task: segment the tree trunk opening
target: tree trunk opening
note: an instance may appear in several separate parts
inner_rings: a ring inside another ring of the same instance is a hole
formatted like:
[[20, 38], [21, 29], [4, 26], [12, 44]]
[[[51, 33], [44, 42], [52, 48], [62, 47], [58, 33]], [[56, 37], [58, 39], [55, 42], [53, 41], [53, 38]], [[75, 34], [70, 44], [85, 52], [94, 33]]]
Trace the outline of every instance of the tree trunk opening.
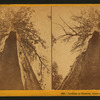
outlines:
[[18, 60], [17, 49], [16, 33], [17, 32], [11, 31], [9, 35], [9, 36], [5, 42], [5, 46], [3, 52], [0, 53], [0, 90], [23, 90], [23, 86], [21, 78], [21, 74]]

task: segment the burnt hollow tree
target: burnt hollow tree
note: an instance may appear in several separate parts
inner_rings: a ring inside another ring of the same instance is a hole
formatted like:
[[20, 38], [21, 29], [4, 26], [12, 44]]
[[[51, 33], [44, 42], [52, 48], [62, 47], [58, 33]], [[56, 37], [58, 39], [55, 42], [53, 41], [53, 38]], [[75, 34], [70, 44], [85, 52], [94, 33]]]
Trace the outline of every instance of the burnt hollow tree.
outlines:
[[[45, 43], [47, 43], [40, 37], [40, 33], [35, 29], [33, 24], [31, 20], [32, 15], [34, 12], [34, 10], [32, 8], [28, 7], [21, 7], [17, 10], [11, 9], [12, 8], [5, 10], [3, 13], [1, 9], [0, 11], [1, 15], [3, 15], [0, 20], [0, 41], [3, 41], [6, 37], [5, 45], [3, 50], [0, 55], [1, 62], [0, 65], [0, 89], [17, 89], [36, 90], [41, 90], [41, 84], [38, 80], [34, 72], [30, 63], [30, 59], [34, 60], [38, 59], [40, 66], [40, 71], [41, 81], [43, 77], [42, 78], [43, 72], [42, 74], [43, 68], [46, 68], [48, 72], [49, 69], [47, 67], [45, 57], [40, 55], [37, 51], [36, 45], [39, 44], [45, 49], [46, 49]], [[23, 79], [21, 75], [21, 74], [21, 70], [23, 73]], [[24, 81], [24, 83], [22, 83], [22, 78]], [[20, 69], [20, 66], [22, 66], [22, 69]], [[8, 64], [7, 66], [6, 62], [9, 63]], [[21, 62], [18, 61], [21, 59]], [[19, 53], [18, 51], [19, 48]], [[3, 60], [7, 60], [5, 61]], [[1, 64], [2, 62], [2, 66]], [[36, 67], [35, 65], [34, 67]], [[17, 58], [14, 58], [15, 57]], [[14, 62], [16, 63], [13, 63]]]
[[[61, 39], [65, 42], [66, 40], [67, 42], [69, 41], [73, 38], [77, 37], [77, 41], [75, 41], [73, 46], [71, 52], [79, 51], [80, 53], [80, 54], [76, 59], [76, 60], [72, 66], [71, 65], [71, 69], [69, 73], [64, 80], [61, 85], [58, 89], [66, 90], [70, 90], [75, 89], [73, 90], [82, 89], [100, 89], [99, 82], [100, 84], [100, 65], [99, 60], [100, 62], [100, 11], [96, 9], [92, 8], [91, 9], [82, 11], [81, 10], [80, 15], [74, 15], [70, 18], [76, 23], [73, 25], [72, 26], [65, 22], [63, 18], [61, 18], [61, 19], [66, 26], [65, 28], [62, 24], [58, 24], [63, 30], [65, 34], [59, 36], [55, 38], [53, 38], [53, 42], [57, 43], [55, 42], [60, 39]], [[86, 49], [85, 44], [88, 43], [88, 45]], [[70, 31], [66, 29], [66, 27], [70, 29]]]

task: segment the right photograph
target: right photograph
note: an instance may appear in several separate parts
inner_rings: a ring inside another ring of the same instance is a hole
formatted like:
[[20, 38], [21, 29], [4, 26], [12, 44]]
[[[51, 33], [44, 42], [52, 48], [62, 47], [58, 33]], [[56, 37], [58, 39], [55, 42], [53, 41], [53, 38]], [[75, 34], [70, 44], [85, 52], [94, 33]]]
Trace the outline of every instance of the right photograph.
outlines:
[[52, 9], [52, 89], [55, 90], [99, 90], [100, 88], [100, 7], [98, 6], [53, 6]]

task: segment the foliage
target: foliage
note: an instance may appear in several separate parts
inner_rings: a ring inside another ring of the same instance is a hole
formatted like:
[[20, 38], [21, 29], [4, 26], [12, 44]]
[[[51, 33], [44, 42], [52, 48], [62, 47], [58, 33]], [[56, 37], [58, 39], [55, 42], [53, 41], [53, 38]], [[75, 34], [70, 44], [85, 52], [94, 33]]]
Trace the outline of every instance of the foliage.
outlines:
[[[92, 8], [91, 9], [85, 10], [80, 11], [80, 14], [78, 15], [72, 15], [71, 17], [71, 21], [72, 19], [74, 24], [72, 26], [66, 23], [63, 18], [60, 18], [66, 26], [66, 27], [65, 27], [62, 25], [58, 24], [62, 29], [63, 30], [65, 34], [61, 35], [54, 39], [56, 40], [52, 42], [54, 42], [60, 39], [63, 39], [63, 41], [67, 41], [67, 42], [73, 38], [73, 37], [77, 37], [77, 40], [74, 44], [72, 48], [72, 51], [74, 51], [78, 49], [81, 50], [80, 48], [82, 48], [85, 44], [87, 40], [89, 37], [90, 36], [93, 34], [94, 30], [100, 30], [100, 11], [96, 9]], [[69, 28], [71, 32], [70, 32], [65, 28], [68, 27]]]

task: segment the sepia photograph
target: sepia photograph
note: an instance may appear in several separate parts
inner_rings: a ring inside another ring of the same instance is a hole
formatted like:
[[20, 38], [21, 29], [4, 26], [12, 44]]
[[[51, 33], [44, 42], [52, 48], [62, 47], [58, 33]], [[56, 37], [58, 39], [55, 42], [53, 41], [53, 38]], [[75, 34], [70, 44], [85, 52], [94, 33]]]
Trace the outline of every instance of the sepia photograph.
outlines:
[[[2, 92], [1, 90], [29, 90], [30, 93], [38, 93], [35, 95], [44, 95], [42, 94], [51, 95], [70, 95], [67, 93], [78, 91], [83, 93], [87, 90], [100, 90], [100, 33], [100, 6], [79, 5], [75, 6], [71, 5], [64, 5], [60, 6], [52, 5], [44, 5], [46, 6], [40, 5], [29, 5], [19, 6], [11, 5], [9, 6], [0, 6], [0, 92]], [[46, 90], [44, 91], [37, 91], [38, 90]], [[26, 95], [27, 93], [29, 91], [25, 91]], [[36, 90], [35, 92], [31, 90]], [[34, 94], [29, 94], [32, 95]], [[82, 95], [84, 94], [79, 94]]]
[[100, 43], [100, 7], [93, 6], [63, 6], [59, 7], [55, 6], [53, 7], [52, 20], [53, 20], [52, 27], [53, 31], [52, 34], [53, 40], [52, 38], [53, 46], [53, 65], [52, 69], [55, 70], [56, 74], [53, 75], [53, 81], [52, 85], [54, 89], [59, 90], [99, 90], [100, 88]]
[[13, 7], [15, 6], [9, 7], [10, 6], [6, 7], [0, 7], [0, 90], [50, 90], [51, 88], [51, 42], [51, 18], [50, 20], [51, 14], [51, 7], [41, 7], [37, 6], [33, 7], [34, 6], [24, 7], [26, 6], [20, 7], [21, 6]]

